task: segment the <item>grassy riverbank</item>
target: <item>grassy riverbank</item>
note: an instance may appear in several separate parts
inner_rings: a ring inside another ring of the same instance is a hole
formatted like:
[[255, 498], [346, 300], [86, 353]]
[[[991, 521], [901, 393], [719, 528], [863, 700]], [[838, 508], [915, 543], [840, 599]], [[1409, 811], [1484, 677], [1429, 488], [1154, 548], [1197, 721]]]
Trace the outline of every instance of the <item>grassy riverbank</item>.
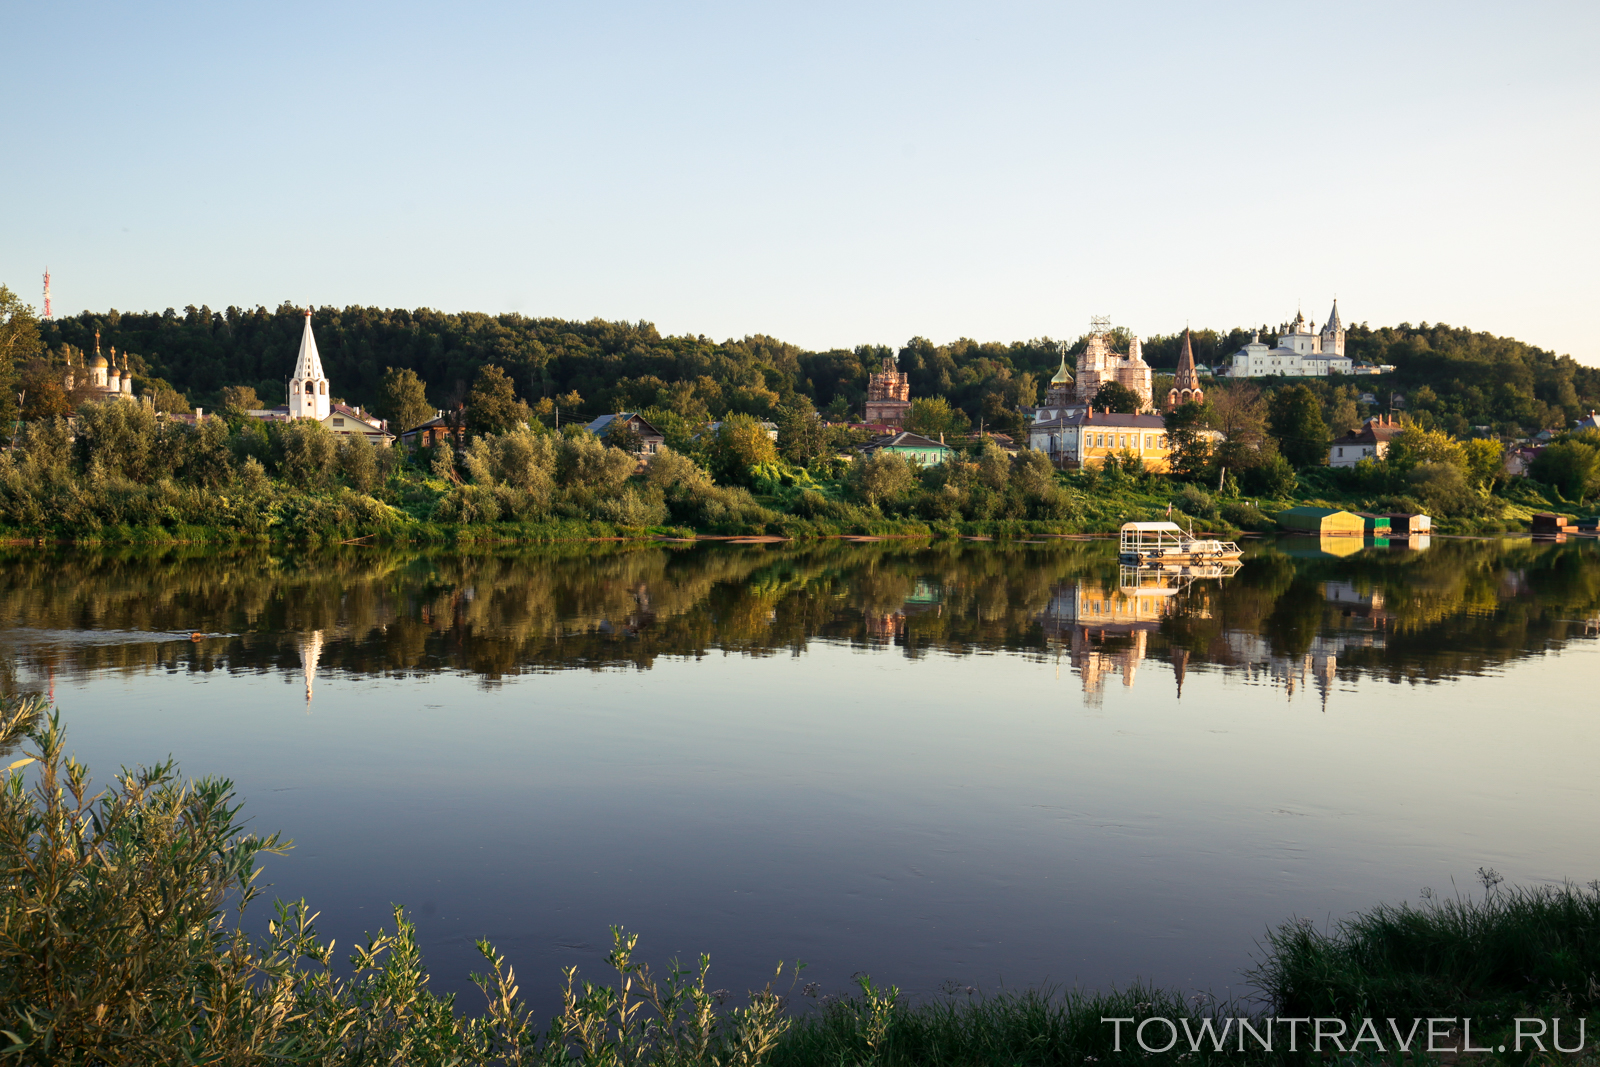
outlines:
[[[534, 1018], [518, 995], [516, 977], [494, 949], [483, 942], [485, 1006], [477, 1012], [434, 993], [405, 913], [355, 948], [349, 968], [338, 965], [306, 902], [283, 903], [264, 943], [241, 933], [237, 918], [254, 899], [256, 861], [288, 843], [242, 833], [241, 807], [224, 780], [182, 781], [170, 763], [120, 774], [103, 794], [90, 795], [87, 769], [68, 761], [61, 723], [36, 702], [9, 702], [0, 716], [0, 753], [13, 769], [0, 796], [0, 862], [6, 876], [0, 927], [0, 1059], [23, 1064], [200, 1063], [666, 1065], [767, 1063], [779, 1067], [910, 1064], [1273, 1063], [1333, 1059], [1400, 1063], [1385, 1028], [1383, 1056], [1370, 1044], [1344, 1057], [1349, 1038], [1308, 1056], [1305, 1029], [1293, 1055], [1265, 1016], [1359, 1019], [1473, 1018], [1473, 1039], [1490, 1048], [1506, 1042], [1512, 1016], [1563, 1017], [1566, 1043], [1600, 1005], [1600, 885], [1507, 891], [1485, 870], [1481, 895], [1378, 908], [1323, 930], [1292, 920], [1270, 933], [1255, 977], [1264, 1000], [1257, 1005], [1221, 1004], [1135, 984], [1122, 991], [1028, 990], [986, 995], [959, 988], [914, 1004], [881, 980], [863, 979], [849, 992], [817, 990], [788, 965], [766, 987], [741, 998], [712, 990], [704, 957], [685, 971], [651, 972], [633, 936], [615, 930], [609, 977], [566, 975], [556, 1018]], [[1233, 1035], [1219, 1049], [1197, 1036], [1205, 1022], [1217, 1029], [1242, 1016], [1276, 1039], [1273, 1052]], [[1137, 1026], [1161, 1018], [1145, 1035], [1154, 1046], [1189, 1028], [1166, 1052], [1147, 1054], [1136, 1043]], [[1120, 1053], [1108, 1018], [1126, 1019]], [[1486, 1058], [1521, 1065], [1532, 1057], [1492, 1054]]]
[[[336, 483], [305, 485], [282, 479], [245, 479], [210, 489], [165, 480], [140, 484], [31, 473], [0, 512], [0, 539], [116, 544], [374, 541], [417, 545], [771, 535], [795, 540], [847, 536], [1011, 538], [1114, 533], [1123, 522], [1169, 518], [1224, 535], [1276, 531], [1275, 512], [1301, 504], [1368, 510], [1392, 508], [1394, 502], [1345, 492], [1331, 479], [1308, 475], [1296, 493], [1272, 497], [1224, 496], [1152, 475], [1107, 478], [1097, 472], [1059, 472], [1048, 482], [1049, 508], [1008, 486], [967, 508], [928, 507], [926, 493], [899, 500], [864, 502], [846, 477], [764, 487], [764, 491], [705, 484], [658, 488], [647, 474], [626, 477], [602, 491], [591, 490], [539, 507], [520, 506], [509, 487], [465, 484], [402, 463], [369, 492]], [[1536, 483], [1522, 483], [1469, 514], [1436, 518], [1439, 533], [1477, 533], [1526, 530], [1532, 513], [1549, 510], [1575, 517], [1580, 512], [1544, 497]]]

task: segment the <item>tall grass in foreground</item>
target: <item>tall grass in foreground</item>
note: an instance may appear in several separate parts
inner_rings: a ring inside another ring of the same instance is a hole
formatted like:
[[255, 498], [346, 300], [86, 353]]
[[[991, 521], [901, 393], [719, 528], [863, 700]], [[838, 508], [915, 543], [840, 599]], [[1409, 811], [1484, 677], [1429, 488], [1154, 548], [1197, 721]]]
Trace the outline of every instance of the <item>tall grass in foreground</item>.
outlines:
[[1308, 922], [1287, 922], [1268, 934], [1266, 958], [1252, 976], [1281, 1016], [1399, 1017], [1460, 1016], [1507, 1019], [1539, 1005], [1585, 1016], [1600, 1009], [1600, 884], [1502, 888], [1499, 874], [1480, 869], [1484, 898], [1425, 896], [1422, 905], [1380, 905], [1320, 931]]
[[[0, 706], [0, 938], [0, 1064], [436, 1065], [513, 1064], [546, 1067], [836, 1067], [1169, 1064], [1175, 1067], [1308, 1061], [1314, 1057], [1179, 1040], [1168, 1053], [1146, 1054], [1130, 1039], [1137, 1022], [1157, 1017], [1192, 1024], [1246, 1013], [1142, 986], [1112, 993], [1036, 990], [905, 1003], [897, 990], [860, 978], [858, 995], [818, 997], [815, 985], [799, 988], [797, 971], [725, 1008], [727, 993], [708, 990], [708, 959], [658, 975], [635, 957], [637, 937], [614, 928], [610, 984], [582, 981], [567, 968], [559, 1014], [541, 1026], [520, 998], [515, 975], [489, 944], [480, 942], [486, 973], [472, 976], [487, 1001], [480, 1014], [458, 1011], [453, 997], [431, 993], [412, 925], [397, 907], [393, 932], [381, 930], [353, 949], [347, 974], [334, 972], [335, 946], [319, 937], [306, 902], [280, 903], [264, 941], [246, 937], [235, 920], [257, 895], [255, 860], [288, 847], [288, 841], [243, 834], [231, 784], [222, 778], [181, 782], [170, 763], [119, 773], [109, 788], [91, 794], [87, 768], [66, 757], [60, 720], [33, 700]], [[1294, 923], [1274, 933], [1261, 979], [1284, 1013], [1342, 1015], [1470, 1014], [1484, 995], [1591, 1009], [1597, 988], [1574, 984], [1594, 969], [1600, 891], [1496, 893], [1482, 905], [1447, 901], [1429, 910], [1379, 909], [1323, 936]], [[1105, 1017], [1130, 1019], [1119, 1054]], [[7, 753], [26, 739], [30, 753], [6, 767]], [[29, 763], [37, 781], [27, 790], [22, 771]]]

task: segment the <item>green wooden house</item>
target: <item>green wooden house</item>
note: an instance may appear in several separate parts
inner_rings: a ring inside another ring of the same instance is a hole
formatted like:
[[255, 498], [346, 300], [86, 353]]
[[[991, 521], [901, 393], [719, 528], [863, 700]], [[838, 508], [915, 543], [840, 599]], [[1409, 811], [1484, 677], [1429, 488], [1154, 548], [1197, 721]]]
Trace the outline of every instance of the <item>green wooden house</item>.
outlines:
[[942, 462], [954, 453], [954, 449], [941, 442], [908, 431], [873, 439], [861, 448], [863, 455], [881, 451], [899, 454], [923, 466], [931, 466]]

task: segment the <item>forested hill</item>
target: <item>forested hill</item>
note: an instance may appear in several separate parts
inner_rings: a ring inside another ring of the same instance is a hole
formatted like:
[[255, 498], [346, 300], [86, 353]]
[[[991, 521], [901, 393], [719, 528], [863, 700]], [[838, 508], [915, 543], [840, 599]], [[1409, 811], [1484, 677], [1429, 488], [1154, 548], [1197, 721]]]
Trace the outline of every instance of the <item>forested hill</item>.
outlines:
[[[765, 415], [804, 396], [820, 410], [859, 411], [869, 373], [891, 349], [868, 345], [815, 353], [764, 335], [717, 342], [703, 336], [662, 337], [650, 323], [560, 320], [525, 316], [352, 307], [317, 309], [313, 321], [324, 366], [338, 393], [349, 403], [372, 404], [386, 367], [414, 369], [438, 405], [487, 363], [500, 365], [527, 399], [580, 393], [583, 413], [656, 407], [694, 416], [739, 411]], [[1349, 351], [1356, 359], [1396, 365], [1395, 385], [1416, 392], [1453, 420], [1559, 426], [1600, 405], [1600, 370], [1512, 339], [1425, 323], [1348, 330]], [[103, 346], [132, 354], [135, 371], [169, 383], [197, 404], [214, 406], [225, 385], [252, 385], [266, 403], [280, 402], [301, 334], [304, 311], [286, 303], [274, 310], [189, 308], [158, 313], [87, 313], [40, 323], [40, 337], [49, 353], [59, 355], [63, 345], [90, 351], [98, 328]], [[961, 340], [939, 346], [917, 337], [896, 350], [916, 396], [943, 396], [973, 417], [1005, 425], [1019, 406], [1034, 403], [1060, 358], [1051, 338], [1002, 343]], [[1196, 354], [1201, 363], [1222, 361], [1249, 337], [1250, 330], [1194, 331]], [[1159, 370], [1176, 364], [1177, 332], [1148, 339], [1145, 356]]]

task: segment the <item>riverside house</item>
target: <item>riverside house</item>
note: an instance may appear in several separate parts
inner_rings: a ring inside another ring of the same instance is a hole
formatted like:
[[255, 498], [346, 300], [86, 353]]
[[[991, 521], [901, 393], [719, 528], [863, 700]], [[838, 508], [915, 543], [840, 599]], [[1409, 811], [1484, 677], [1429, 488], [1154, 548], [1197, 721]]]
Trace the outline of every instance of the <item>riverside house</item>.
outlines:
[[1169, 443], [1163, 418], [1155, 415], [1115, 413], [1089, 407], [1081, 411], [1065, 413], [1054, 419], [1036, 422], [1029, 427], [1029, 448], [1046, 453], [1058, 467], [1077, 468], [1102, 464], [1108, 455], [1127, 456], [1141, 459], [1148, 470], [1167, 471], [1169, 464]]
[[587, 425], [585, 429], [605, 441], [613, 430], [620, 426], [626, 426], [633, 430], [640, 442], [637, 455], [648, 457], [656, 454], [664, 444], [664, 435], [638, 413], [623, 412], [600, 416]]
[[1353, 467], [1363, 459], [1381, 460], [1386, 455], [1390, 442], [1403, 428], [1390, 416], [1380, 416], [1370, 419], [1359, 431], [1352, 431], [1333, 441], [1329, 450], [1329, 465], [1333, 467]]
[[923, 466], [931, 466], [942, 462], [952, 454], [954, 450], [942, 442], [909, 432], [902, 432], [877, 438], [862, 446], [861, 451], [864, 455], [882, 451], [899, 454]]

